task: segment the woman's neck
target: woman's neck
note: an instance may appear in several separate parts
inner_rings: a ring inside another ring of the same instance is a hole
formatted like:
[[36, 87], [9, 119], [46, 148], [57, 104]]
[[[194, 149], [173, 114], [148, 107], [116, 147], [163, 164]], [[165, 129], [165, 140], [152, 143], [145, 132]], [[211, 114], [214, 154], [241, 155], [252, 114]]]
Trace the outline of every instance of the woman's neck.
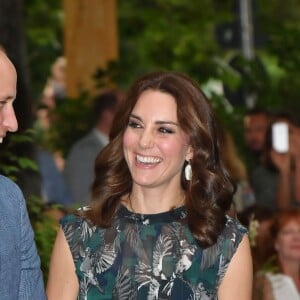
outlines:
[[124, 200], [125, 204], [129, 210], [136, 213], [147, 214], [153, 214], [158, 213], [165, 212], [177, 207], [184, 205], [185, 199], [185, 195], [183, 190], [179, 190], [175, 192], [171, 192], [154, 189], [133, 188], [131, 192], [127, 196]]

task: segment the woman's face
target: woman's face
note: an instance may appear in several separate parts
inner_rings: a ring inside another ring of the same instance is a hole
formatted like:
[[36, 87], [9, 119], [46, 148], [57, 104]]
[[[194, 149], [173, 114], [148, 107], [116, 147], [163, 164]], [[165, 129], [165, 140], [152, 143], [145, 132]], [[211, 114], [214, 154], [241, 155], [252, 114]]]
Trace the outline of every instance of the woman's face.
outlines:
[[169, 94], [153, 90], [147, 90], [141, 94], [129, 117], [129, 122], [123, 137], [123, 147], [124, 155], [134, 182], [136, 184], [146, 187], [169, 186], [180, 185], [181, 175], [182, 170], [185, 160], [192, 159], [192, 153], [187, 136], [182, 130], [179, 125], [177, 117], [177, 105], [175, 99]]
[[279, 232], [276, 241], [275, 246], [280, 258], [291, 260], [292, 259], [300, 260], [300, 225], [299, 221], [295, 220], [291, 220], [285, 224]]

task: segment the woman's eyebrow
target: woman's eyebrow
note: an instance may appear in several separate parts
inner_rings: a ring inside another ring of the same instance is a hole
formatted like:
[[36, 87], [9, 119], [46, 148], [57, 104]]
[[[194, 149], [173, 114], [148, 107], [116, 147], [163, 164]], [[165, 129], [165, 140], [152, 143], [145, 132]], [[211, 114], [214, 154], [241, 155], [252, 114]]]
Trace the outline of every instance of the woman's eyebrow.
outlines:
[[[155, 124], [161, 125], [165, 125], [169, 124], [172, 125], [179, 126], [179, 124], [177, 122], [165, 120], [158, 120], [154, 122], [156, 123]], [[131, 114], [130, 117], [137, 119], [141, 121], [142, 121], [142, 118], [134, 114]]]
[[180, 125], [176, 122], [172, 121], [156, 121], [155, 124], [164, 125], [173, 125], [178, 126]]

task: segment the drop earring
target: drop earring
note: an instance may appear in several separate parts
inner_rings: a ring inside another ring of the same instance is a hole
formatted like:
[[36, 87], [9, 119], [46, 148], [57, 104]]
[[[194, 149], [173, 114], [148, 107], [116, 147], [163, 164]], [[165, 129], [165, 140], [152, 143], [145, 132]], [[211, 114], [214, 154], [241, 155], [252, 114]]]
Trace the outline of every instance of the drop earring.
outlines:
[[189, 181], [192, 179], [192, 170], [191, 166], [190, 161], [188, 161], [185, 167], [184, 174], [185, 172], [185, 178], [188, 182]]

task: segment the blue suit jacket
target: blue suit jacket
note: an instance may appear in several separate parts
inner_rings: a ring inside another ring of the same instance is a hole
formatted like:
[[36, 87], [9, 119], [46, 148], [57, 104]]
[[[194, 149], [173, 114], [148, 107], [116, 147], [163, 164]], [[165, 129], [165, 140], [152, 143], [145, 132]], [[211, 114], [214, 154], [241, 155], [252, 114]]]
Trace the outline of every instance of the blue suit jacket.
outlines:
[[17, 299], [21, 300], [39, 300], [46, 299], [42, 274], [40, 267], [40, 261], [34, 240], [34, 234], [31, 226], [26, 208], [26, 204], [22, 193], [16, 184], [7, 178], [0, 175], [0, 300], [13, 300]]

